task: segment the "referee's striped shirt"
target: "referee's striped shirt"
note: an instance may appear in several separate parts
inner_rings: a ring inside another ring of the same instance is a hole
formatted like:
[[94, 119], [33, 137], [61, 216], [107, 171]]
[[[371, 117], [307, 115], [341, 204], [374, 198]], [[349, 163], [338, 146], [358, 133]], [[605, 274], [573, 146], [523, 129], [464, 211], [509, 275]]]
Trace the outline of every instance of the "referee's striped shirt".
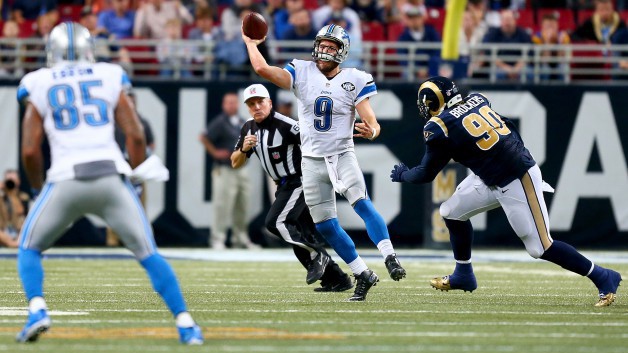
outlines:
[[254, 152], [261, 162], [262, 166], [266, 172], [275, 182], [280, 183], [290, 177], [301, 177], [301, 160], [300, 139], [298, 122], [272, 110], [268, 117], [259, 124], [252, 118], [243, 125], [240, 132], [240, 136], [235, 146], [235, 150], [240, 150], [246, 135], [257, 135], [257, 145], [246, 153], [248, 159]]

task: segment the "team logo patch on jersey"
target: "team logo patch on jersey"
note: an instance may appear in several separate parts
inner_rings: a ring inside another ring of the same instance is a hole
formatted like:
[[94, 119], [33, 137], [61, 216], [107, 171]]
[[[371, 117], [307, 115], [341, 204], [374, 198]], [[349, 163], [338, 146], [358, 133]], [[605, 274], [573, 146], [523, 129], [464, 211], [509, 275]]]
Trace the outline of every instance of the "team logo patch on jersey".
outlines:
[[428, 131], [424, 131], [424, 138], [426, 141], [430, 138], [429, 137], [433, 135], [433, 132]]
[[341, 87], [347, 91], [350, 92], [355, 90], [355, 86], [350, 82], [346, 82], [342, 84]]
[[278, 152], [273, 152], [272, 155], [273, 159], [277, 160], [278, 159], [280, 158], [280, 153]]

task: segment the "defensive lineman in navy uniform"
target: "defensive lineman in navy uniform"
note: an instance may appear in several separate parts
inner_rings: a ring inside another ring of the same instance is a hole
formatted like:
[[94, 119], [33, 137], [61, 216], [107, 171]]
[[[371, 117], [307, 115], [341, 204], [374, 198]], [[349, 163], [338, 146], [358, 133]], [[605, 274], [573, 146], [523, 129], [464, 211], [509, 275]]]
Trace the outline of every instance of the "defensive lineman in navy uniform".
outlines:
[[490, 103], [484, 95], [474, 93], [462, 98], [455, 83], [445, 77], [433, 77], [424, 82], [419, 88], [417, 101], [420, 116], [427, 121], [423, 131], [427, 149], [420, 165], [410, 169], [402, 163], [394, 166], [391, 175], [393, 182], [430, 183], [451, 158], [474, 172], [462, 181], [452, 196], [440, 206], [440, 212], [449, 230], [456, 266], [453, 274], [431, 280], [431, 286], [442, 290], [459, 289], [472, 292], [477, 286], [471, 263], [471, 251], [473, 232], [470, 218], [475, 215], [502, 206], [512, 227], [523, 242], [529, 254], [533, 257], [552, 262], [568, 270], [590, 278], [599, 290], [598, 307], [608, 306], [614, 301], [621, 278], [619, 273], [594, 264], [570, 245], [560, 241], [555, 241], [550, 237], [548, 213], [543, 196], [544, 184], [540, 169], [526, 147], [514, 124], [491, 109]]

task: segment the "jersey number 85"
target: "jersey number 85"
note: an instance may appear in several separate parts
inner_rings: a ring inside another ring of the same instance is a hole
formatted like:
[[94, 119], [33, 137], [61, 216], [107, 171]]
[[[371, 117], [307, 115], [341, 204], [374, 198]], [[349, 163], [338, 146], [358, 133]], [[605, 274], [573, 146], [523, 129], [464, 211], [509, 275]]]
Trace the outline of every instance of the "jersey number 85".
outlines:
[[[60, 130], [70, 130], [76, 128], [80, 122], [76, 94], [72, 86], [65, 84], [60, 84], [52, 87], [48, 92], [48, 99], [52, 110], [52, 114], [56, 128]], [[107, 106], [106, 100], [92, 97], [89, 88], [102, 86], [102, 80], [87, 81], [79, 82], [80, 94], [80, 103], [84, 106], [92, 105], [97, 107], [98, 114], [86, 113], [81, 114], [84, 121], [91, 126], [99, 126], [106, 125], [109, 121]]]

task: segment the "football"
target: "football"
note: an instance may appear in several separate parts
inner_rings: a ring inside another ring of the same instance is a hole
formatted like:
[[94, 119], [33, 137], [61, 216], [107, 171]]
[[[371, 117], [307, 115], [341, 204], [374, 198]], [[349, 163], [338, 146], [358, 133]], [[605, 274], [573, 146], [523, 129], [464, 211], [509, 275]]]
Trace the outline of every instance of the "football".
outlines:
[[268, 26], [264, 18], [261, 14], [255, 12], [251, 12], [244, 18], [243, 23], [243, 31], [245, 35], [252, 39], [256, 40], [263, 39], [266, 35], [268, 30]]

